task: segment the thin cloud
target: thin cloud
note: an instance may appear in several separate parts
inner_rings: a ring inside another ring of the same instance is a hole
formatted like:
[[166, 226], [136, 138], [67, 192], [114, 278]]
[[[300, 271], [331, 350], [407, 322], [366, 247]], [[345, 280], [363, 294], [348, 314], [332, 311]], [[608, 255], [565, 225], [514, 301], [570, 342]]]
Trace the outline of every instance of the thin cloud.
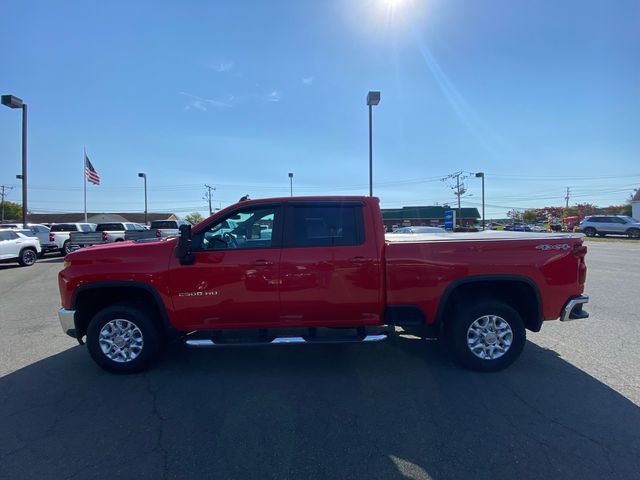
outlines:
[[311, 85], [313, 82], [314, 78], [312, 77], [306, 77], [302, 79], [302, 83], [305, 85]]
[[272, 102], [278, 102], [281, 100], [281, 96], [279, 91], [275, 90], [271, 92], [270, 92], [267, 97], [267, 101]]
[[229, 72], [233, 69], [235, 65], [233, 61], [224, 61], [217, 63], [210, 65], [210, 67], [215, 71], [221, 73]]
[[213, 99], [201, 97], [185, 92], [179, 92], [179, 94], [188, 98], [189, 98], [189, 102], [184, 108], [188, 110], [192, 109], [202, 111], [207, 111], [213, 108], [218, 109], [228, 107], [232, 104], [235, 99], [233, 95], [227, 97], [223, 99]]

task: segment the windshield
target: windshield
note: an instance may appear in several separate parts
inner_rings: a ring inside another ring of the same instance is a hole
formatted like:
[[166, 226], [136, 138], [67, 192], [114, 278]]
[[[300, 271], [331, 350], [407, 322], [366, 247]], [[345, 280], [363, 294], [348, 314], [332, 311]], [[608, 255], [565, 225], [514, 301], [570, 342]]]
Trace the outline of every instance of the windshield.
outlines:
[[150, 228], [153, 229], [176, 229], [177, 225], [175, 221], [171, 221], [167, 220], [165, 221], [152, 221], [151, 224]]

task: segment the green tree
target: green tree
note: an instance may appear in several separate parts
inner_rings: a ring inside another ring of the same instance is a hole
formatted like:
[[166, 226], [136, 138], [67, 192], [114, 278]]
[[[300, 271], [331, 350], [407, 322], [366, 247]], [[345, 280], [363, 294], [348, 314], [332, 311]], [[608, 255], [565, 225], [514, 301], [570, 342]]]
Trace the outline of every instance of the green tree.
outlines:
[[517, 222], [521, 222], [523, 217], [523, 213], [517, 209], [513, 209], [508, 212], [507, 211], [507, 215], [514, 223]]
[[204, 217], [198, 212], [193, 212], [185, 216], [185, 220], [194, 225], [198, 223], [204, 219]]
[[8, 201], [4, 200], [2, 207], [4, 212], [2, 218], [5, 220], [10, 220], [14, 221], [21, 220], [22, 216], [22, 206], [21, 204]]
[[538, 219], [538, 213], [536, 209], [527, 209], [523, 214], [523, 220], [527, 223], [535, 223]]

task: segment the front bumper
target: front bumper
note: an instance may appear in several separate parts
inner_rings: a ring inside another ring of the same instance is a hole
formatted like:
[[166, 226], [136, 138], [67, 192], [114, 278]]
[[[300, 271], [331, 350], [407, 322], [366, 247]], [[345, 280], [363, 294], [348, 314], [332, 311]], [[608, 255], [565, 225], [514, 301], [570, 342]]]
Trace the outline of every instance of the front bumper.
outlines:
[[585, 319], [589, 317], [589, 313], [583, 310], [583, 305], [589, 302], [589, 295], [582, 294], [569, 300], [565, 305], [562, 311], [560, 319], [562, 321], [568, 321], [578, 319]]
[[58, 315], [61, 325], [63, 332], [73, 338], [76, 338], [75, 315], [75, 310], [67, 310], [61, 307], [58, 311]]

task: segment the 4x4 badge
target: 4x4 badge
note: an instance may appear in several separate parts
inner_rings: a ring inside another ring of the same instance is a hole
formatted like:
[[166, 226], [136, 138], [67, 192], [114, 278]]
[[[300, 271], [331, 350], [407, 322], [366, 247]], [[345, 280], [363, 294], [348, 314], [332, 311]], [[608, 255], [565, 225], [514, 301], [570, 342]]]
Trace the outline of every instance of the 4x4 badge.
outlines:
[[568, 244], [540, 244], [535, 247], [535, 248], [539, 250], [545, 251], [550, 250], [568, 250], [572, 247]]

